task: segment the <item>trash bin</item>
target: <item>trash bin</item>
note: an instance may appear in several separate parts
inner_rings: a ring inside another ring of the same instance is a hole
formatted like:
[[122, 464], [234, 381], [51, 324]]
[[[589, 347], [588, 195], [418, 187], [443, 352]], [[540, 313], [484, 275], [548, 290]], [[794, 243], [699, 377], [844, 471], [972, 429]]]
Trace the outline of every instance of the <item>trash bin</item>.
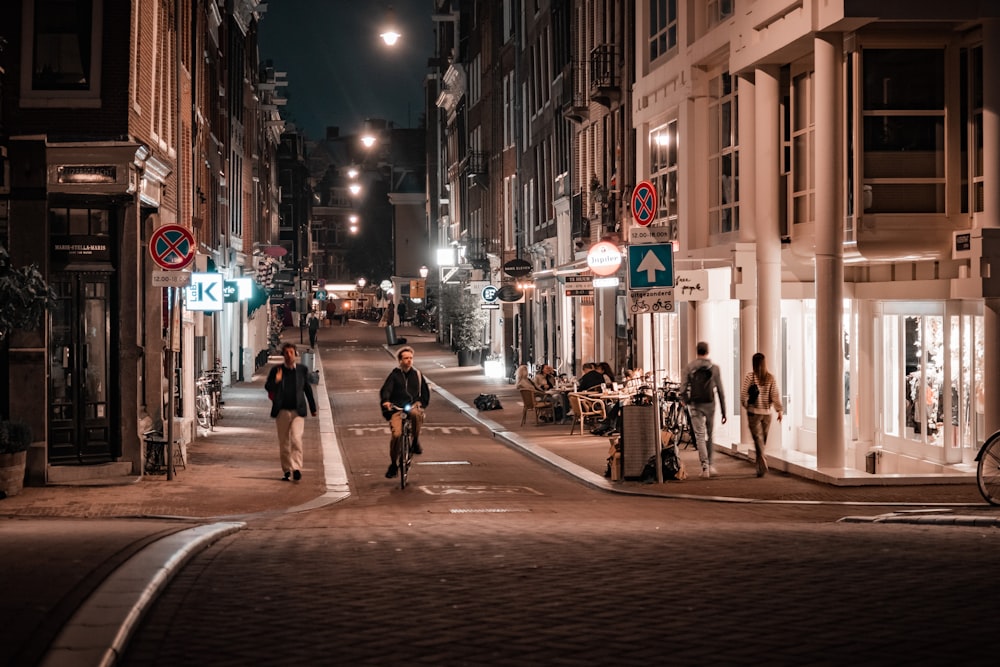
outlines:
[[621, 416], [621, 441], [622, 473], [623, 479], [636, 479], [641, 478], [643, 469], [649, 458], [655, 455], [659, 448], [658, 429], [654, 419], [654, 412], [652, 406], [643, 406], [627, 405], [622, 407]]
[[312, 373], [315, 369], [315, 356], [314, 352], [310, 351], [304, 351], [301, 356], [301, 363]]
[[878, 450], [872, 449], [866, 453], [865, 460], [866, 473], [871, 474], [876, 474], [877, 470], [877, 466]]
[[386, 335], [387, 344], [391, 346], [397, 344], [397, 340], [395, 330], [393, 325], [387, 325], [385, 329]]

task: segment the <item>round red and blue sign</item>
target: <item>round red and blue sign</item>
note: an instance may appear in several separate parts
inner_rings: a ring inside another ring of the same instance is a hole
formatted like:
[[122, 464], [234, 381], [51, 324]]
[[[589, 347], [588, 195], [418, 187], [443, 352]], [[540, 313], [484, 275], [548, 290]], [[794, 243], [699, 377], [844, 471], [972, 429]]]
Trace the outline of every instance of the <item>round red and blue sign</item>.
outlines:
[[152, 260], [159, 268], [167, 270], [178, 270], [186, 267], [195, 259], [195, 240], [191, 232], [186, 228], [179, 225], [168, 224], [159, 227], [153, 231], [149, 244], [149, 249]]
[[642, 226], [646, 226], [650, 224], [655, 217], [657, 208], [657, 196], [656, 189], [650, 181], [641, 181], [633, 190], [631, 200], [631, 209], [633, 217], [638, 224]]

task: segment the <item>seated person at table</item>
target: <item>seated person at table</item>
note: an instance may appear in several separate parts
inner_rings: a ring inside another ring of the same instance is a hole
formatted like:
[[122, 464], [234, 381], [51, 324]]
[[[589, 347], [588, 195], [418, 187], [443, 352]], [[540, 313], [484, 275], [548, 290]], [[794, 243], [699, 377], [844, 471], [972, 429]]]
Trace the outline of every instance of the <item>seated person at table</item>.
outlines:
[[548, 364], [543, 364], [533, 379], [535, 385], [541, 392], [556, 388], [556, 375], [552, 366]]
[[536, 391], [537, 388], [529, 376], [528, 366], [524, 365], [517, 366], [515, 373], [515, 388], [518, 390], [523, 390]]
[[584, 373], [577, 382], [577, 390], [581, 392], [590, 391], [594, 389], [599, 389], [601, 384], [605, 382], [602, 374], [596, 369], [596, 365], [592, 362], [587, 362], [582, 366]]
[[609, 390], [615, 382], [615, 373], [607, 362], [601, 362], [597, 364], [597, 370], [602, 374], [604, 379], [603, 381]]
[[559, 401], [550, 395], [540, 395], [544, 390], [539, 389], [529, 376], [528, 367], [525, 365], [520, 365], [515, 372], [515, 388], [518, 390], [524, 390], [532, 392], [536, 396], [535, 400], [553, 405], [556, 420], [561, 420], [564, 413]]

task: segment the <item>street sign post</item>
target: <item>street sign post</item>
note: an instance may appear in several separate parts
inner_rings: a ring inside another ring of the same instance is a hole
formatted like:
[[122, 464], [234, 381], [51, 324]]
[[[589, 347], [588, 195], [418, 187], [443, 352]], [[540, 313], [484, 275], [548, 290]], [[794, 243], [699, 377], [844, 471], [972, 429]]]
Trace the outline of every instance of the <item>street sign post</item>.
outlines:
[[628, 246], [629, 271], [629, 289], [644, 289], [662, 287], [673, 287], [673, 269], [672, 262], [673, 248], [672, 244], [651, 244], [647, 245]]
[[189, 284], [191, 277], [191, 273], [187, 271], [183, 271], [153, 270], [151, 277], [151, 283], [153, 287], [183, 287]]
[[196, 248], [195, 240], [191, 232], [186, 228], [179, 225], [164, 225], [154, 230], [149, 241], [149, 252], [154, 263], [163, 270], [179, 270], [185, 268], [194, 260]]
[[631, 200], [631, 211], [636, 223], [642, 226], [649, 225], [655, 217], [657, 208], [657, 195], [656, 190], [652, 183], [648, 181], [641, 181], [633, 190]]

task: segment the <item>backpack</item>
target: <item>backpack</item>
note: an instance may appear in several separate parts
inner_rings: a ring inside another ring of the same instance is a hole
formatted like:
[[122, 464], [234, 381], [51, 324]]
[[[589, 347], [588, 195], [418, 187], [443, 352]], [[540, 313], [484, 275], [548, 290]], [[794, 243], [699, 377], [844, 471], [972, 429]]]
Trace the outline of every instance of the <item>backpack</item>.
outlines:
[[748, 405], [755, 405], [760, 394], [759, 386], [755, 383], [752, 383], [748, 388]]
[[713, 396], [712, 392], [713, 384], [712, 366], [708, 365], [696, 367], [691, 373], [688, 378], [688, 402], [693, 403], [709, 403], [713, 402]]
[[[687, 475], [683, 464], [680, 460], [675, 445], [671, 445], [661, 450], [660, 454], [663, 480], [681, 480], [686, 479]], [[640, 477], [640, 481], [647, 482], [656, 482], [656, 455], [652, 455], [648, 460], [643, 469]]]
[[474, 405], [481, 411], [486, 411], [502, 409], [502, 406], [497, 395], [495, 394], [487, 394], [483, 393], [474, 398]]

